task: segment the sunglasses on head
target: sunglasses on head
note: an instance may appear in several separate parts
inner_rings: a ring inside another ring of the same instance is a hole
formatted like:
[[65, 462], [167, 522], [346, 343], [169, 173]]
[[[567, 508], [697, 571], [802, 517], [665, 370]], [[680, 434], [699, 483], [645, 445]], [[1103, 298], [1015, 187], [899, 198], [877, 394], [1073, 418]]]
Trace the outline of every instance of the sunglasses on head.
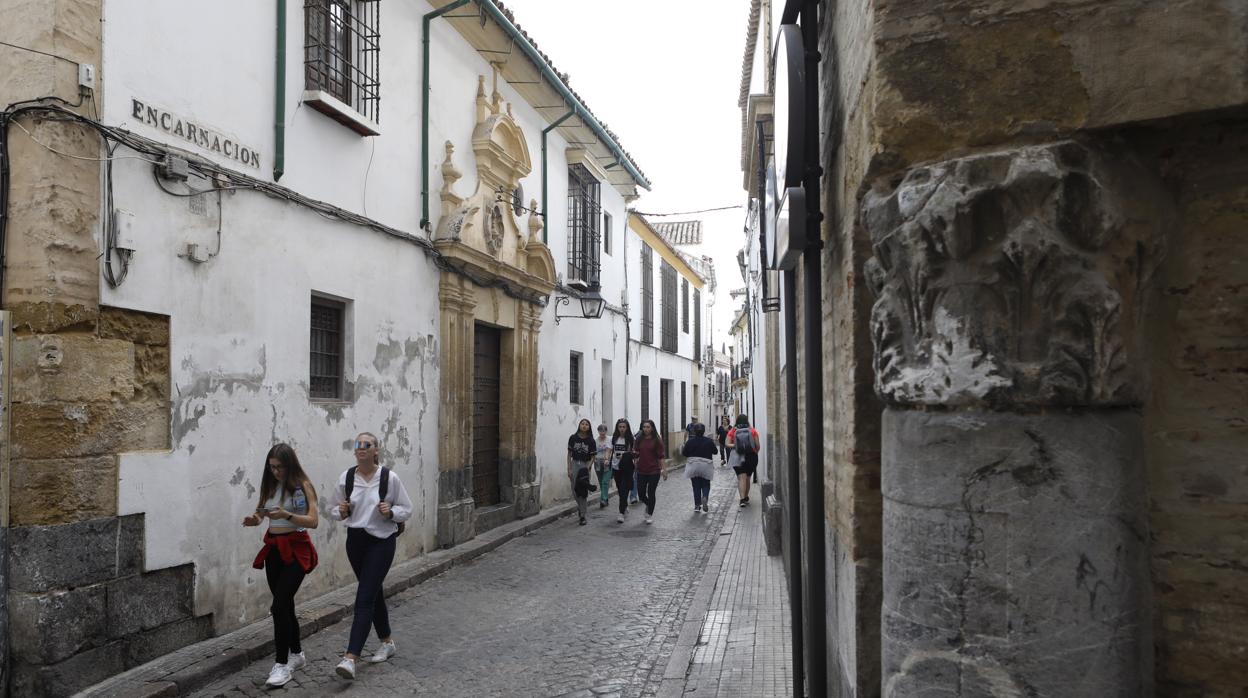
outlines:
[[355, 441], [355, 449], [360, 450], [368, 450], [374, 447], [375, 443], [364, 441]]

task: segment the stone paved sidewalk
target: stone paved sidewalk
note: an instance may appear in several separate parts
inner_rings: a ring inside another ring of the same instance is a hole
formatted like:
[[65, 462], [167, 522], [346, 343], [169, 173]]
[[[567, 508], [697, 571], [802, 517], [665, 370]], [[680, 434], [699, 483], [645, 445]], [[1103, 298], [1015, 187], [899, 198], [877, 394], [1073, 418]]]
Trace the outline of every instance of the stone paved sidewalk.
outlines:
[[[348, 683], [332, 674], [349, 634], [349, 619], [304, 639], [309, 663], [286, 688], [267, 691], [262, 686], [273, 659], [259, 660], [193, 694], [201, 697], [365, 695], [374, 696], [656, 696], [703, 572], [727, 515], [737, 515], [731, 471], [723, 470], [713, 485], [711, 514], [693, 513], [690, 485], [679, 471], [659, 487], [659, 505], [653, 526], [643, 524], [640, 508], [631, 508], [627, 524], [617, 524], [614, 499], [607, 509], [592, 508], [589, 525], [581, 528], [571, 516], [532, 533], [391, 598], [391, 619], [399, 654], [382, 665], [361, 665], [356, 681]], [[377, 645], [371, 637], [366, 655]]]
[[[664, 694], [690, 696], [698, 698], [726, 697], [761, 698], [792, 696], [791, 644], [789, 636], [790, 610], [782, 557], [767, 557], [758, 505], [729, 513], [724, 526], [729, 535], [720, 560], [714, 554], [703, 579], [715, 579], [705, 614], [696, 633], [696, 642], [688, 653], [688, 664], [678, 691], [666, 690]], [[679, 667], [669, 667], [667, 677], [677, 677]]]

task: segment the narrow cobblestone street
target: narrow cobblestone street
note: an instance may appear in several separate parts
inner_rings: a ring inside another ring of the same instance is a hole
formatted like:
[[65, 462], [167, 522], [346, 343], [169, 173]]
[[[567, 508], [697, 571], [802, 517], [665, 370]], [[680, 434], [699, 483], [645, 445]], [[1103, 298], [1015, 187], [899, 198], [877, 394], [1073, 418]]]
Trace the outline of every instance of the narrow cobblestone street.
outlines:
[[[711, 552], [730, 511], [737, 514], [732, 471], [720, 470], [713, 486], [711, 514], [694, 514], [688, 482], [678, 471], [660, 487], [654, 525], [645, 525], [640, 508], [631, 506], [626, 524], [617, 523], [614, 499], [605, 510], [593, 505], [588, 526], [580, 527], [574, 517], [565, 518], [391, 599], [391, 618], [399, 654], [383, 665], [362, 664], [355, 682], [345, 682], [333, 673], [348, 635], [349, 620], [305, 639], [304, 648], [310, 663], [285, 688], [267, 692], [262, 684], [273, 661], [268, 658], [199, 691], [195, 696], [232, 698], [272, 694], [306, 696], [345, 694], [467, 696], [656, 696]], [[377, 645], [372, 636], [366, 655]]]

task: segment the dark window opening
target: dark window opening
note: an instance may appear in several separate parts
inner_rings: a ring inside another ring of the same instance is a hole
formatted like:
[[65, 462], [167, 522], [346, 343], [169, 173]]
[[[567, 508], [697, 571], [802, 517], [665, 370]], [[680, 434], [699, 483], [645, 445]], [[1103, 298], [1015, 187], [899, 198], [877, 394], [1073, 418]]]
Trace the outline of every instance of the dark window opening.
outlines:
[[379, 123], [379, 28], [380, 0], [305, 0], [305, 87], [309, 90], [319, 90], [328, 93], [374, 123]]
[[693, 342], [693, 357], [695, 362], [701, 361], [702, 352], [701, 347], [701, 297], [700, 290], [695, 288], [693, 292], [694, 333]]
[[648, 246], [643, 245], [641, 255], [641, 317], [642, 343], [653, 344], [654, 340], [654, 300], [653, 277], [653, 250]]
[[662, 306], [661, 347], [664, 351], [675, 353], [678, 349], [676, 290], [677, 288], [676, 282], [677, 274], [675, 268], [663, 261], [661, 268], [661, 302]]
[[344, 308], [343, 304], [320, 298], [313, 298], [311, 305], [310, 330], [310, 362], [309, 395], [315, 399], [342, 399], [343, 334], [343, 324]]
[[689, 285], [688, 280], [681, 278], [681, 327], [683, 333], [689, 333]]
[[583, 165], [577, 164], [569, 167], [569, 185], [568, 264], [567, 275], [568, 283], [581, 283], [588, 286], [599, 282], [600, 259], [599, 250], [600, 235], [599, 226], [602, 219], [600, 203], [600, 184]]
[[581, 354], [574, 352], [570, 354], [570, 380], [569, 384], [570, 398], [571, 403], [576, 404], [582, 404]]
[[[649, 418], [650, 393], [648, 376], [641, 375], [640, 380], [641, 422]], [[640, 425], [636, 428], [640, 431]]]
[[603, 251], [608, 255], [612, 254], [612, 218], [609, 213], [603, 212], [603, 219], [602, 237], [603, 241]]

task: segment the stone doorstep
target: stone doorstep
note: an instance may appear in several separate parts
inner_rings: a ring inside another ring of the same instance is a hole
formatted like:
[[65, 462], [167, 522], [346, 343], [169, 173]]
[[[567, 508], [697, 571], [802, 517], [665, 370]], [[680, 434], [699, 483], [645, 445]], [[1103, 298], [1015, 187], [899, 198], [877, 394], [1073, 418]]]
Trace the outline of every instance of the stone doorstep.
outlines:
[[[74, 698], [152, 698], [184, 695], [227, 674], [243, 670], [248, 664], [273, 652], [272, 626], [268, 616], [230, 633], [188, 646], [89, 687], [76, 694]], [[563, 502], [533, 516], [517, 520], [485, 532], [453, 548], [436, 550], [394, 567], [386, 578], [385, 595], [390, 597], [491, 551], [507, 542], [576, 512], [576, 502]], [[354, 584], [298, 604], [301, 632], [305, 637], [337, 623], [353, 612]]]

